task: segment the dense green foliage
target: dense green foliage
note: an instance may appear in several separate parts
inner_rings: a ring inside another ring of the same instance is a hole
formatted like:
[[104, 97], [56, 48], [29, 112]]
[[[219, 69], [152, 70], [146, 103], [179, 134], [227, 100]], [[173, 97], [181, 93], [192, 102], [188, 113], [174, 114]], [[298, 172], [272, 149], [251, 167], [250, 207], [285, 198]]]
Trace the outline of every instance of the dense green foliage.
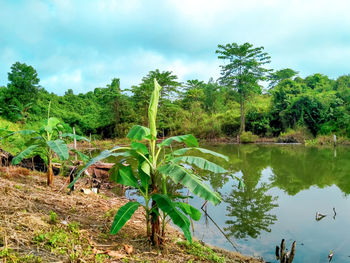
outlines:
[[[200, 138], [207, 139], [226, 137], [234, 137], [239, 133], [242, 120], [244, 120], [245, 130], [260, 136], [276, 137], [285, 132], [292, 130], [307, 129], [312, 136], [333, 134], [350, 137], [350, 75], [344, 75], [333, 80], [319, 73], [303, 78], [299, 77], [297, 72], [289, 68], [270, 72], [263, 65], [271, 60], [268, 55], [262, 52], [262, 47], [256, 48], [247, 43], [241, 45], [233, 44], [219, 45], [220, 58], [233, 61], [222, 67], [222, 77], [217, 81], [211, 79], [207, 82], [200, 80], [191, 80], [181, 83], [172, 72], [155, 69], [142, 79], [140, 84], [121, 91], [119, 79], [115, 78], [105, 87], [100, 87], [83, 94], [75, 94], [70, 89], [62, 96], [50, 93], [40, 86], [38, 74], [33, 67], [17, 62], [10, 69], [7, 86], [0, 87], [0, 128], [6, 127], [5, 120], [22, 126], [26, 125], [38, 127], [37, 123], [46, 118], [48, 101], [52, 102], [52, 116], [60, 119], [66, 128], [75, 127], [79, 134], [93, 134], [101, 138], [125, 137], [129, 129], [135, 124], [148, 125], [147, 105], [152, 89], [153, 77], [164, 87], [160, 95], [157, 124], [159, 137], [190, 133]], [[238, 64], [244, 54], [250, 59]], [[232, 51], [242, 51], [242, 55]], [[265, 80], [263, 86], [261, 80]], [[240, 66], [242, 70], [239, 75]]]

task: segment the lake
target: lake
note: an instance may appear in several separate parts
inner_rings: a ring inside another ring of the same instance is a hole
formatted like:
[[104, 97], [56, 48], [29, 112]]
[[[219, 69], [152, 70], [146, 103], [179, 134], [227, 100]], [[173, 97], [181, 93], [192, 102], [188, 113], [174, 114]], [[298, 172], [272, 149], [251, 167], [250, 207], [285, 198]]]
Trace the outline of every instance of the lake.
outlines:
[[[223, 202], [215, 207], [209, 203], [207, 207], [207, 212], [237, 246], [239, 252], [249, 255], [260, 256], [266, 261], [277, 262], [275, 258], [275, 247], [280, 244], [282, 238], [286, 239], [286, 248], [291, 249], [292, 242], [296, 240], [296, 255], [293, 262], [328, 262], [327, 257], [331, 249], [334, 253], [333, 262], [350, 262], [350, 201], [348, 196], [350, 192], [350, 148], [346, 147], [329, 148], [307, 147], [300, 145], [243, 145], [230, 144], [226, 145], [208, 145], [204, 147], [226, 155], [230, 158], [228, 165], [225, 161], [210, 158], [231, 171], [244, 182], [244, 187], [238, 188], [238, 180], [229, 176], [202, 174], [206, 181], [223, 196]], [[202, 216], [201, 220], [194, 223], [194, 235], [199, 239], [207, 243], [234, 251], [233, 247], [208, 218]], [[201, 199], [194, 197], [189, 203], [200, 209], [203, 203]], [[320, 220], [316, 220], [316, 211], [327, 215]], [[335, 208], [336, 216], [333, 210]]]

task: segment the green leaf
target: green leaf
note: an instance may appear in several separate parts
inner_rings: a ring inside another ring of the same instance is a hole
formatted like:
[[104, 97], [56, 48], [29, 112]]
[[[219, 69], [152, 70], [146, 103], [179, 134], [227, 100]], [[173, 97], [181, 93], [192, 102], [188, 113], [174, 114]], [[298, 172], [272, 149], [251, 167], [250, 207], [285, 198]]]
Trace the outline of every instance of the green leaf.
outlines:
[[64, 133], [60, 135], [61, 137], [66, 138], [64, 137], [68, 137], [72, 139], [74, 139], [74, 137], [77, 141], [84, 140], [88, 142], [90, 142], [90, 140], [83, 136], [75, 135], [71, 133]]
[[58, 156], [60, 160], [67, 160], [69, 157], [69, 153], [68, 148], [66, 144], [63, 140], [58, 139], [53, 141], [48, 141], [47, 144]]
[[36, 131], [32, 130], [20, 130], [22, 131], [18, 131], [14, 133], [18, 133], [22, 135], [31, 135], [37, 133]]
[[198, 143], [197, 139], [191, 134], [186, 134], [188, 135], [184, 135], [178, 136], [170, 137], [162, 141], [159, 145], [161, 147], [166, 146], [170, 146], [172, 143], [174, 141], [182, 143], [184, 143], [189, 147], [198, 147], [199, 144]]
[[180, 202], [175, 202], [176, 206], [180, 208], [185, 214], [190, 216], [193, 220], [197, 221], [200, 220], [201, 216], [201, 212], [197, 209], [190, 205], [186, 203]]
[[47, 123], [48, 124], [43, 127], [43, 128], [46, 132], [51, 133], [52, 133], [54, 129], [57, 129], [57, 126], [60, 122], [60, 120], [54, 117], [52, 117], [48, 119]]
[[142, 161], [140, 157], [139, 159], [139, 163], [138, 170], [141, 181], [141, 184], [144, 189], [148, 188], [148, 187], [150, 183], [150, 176], [151, 168], [148, 162], [146, 161]]
[[152, 93], [148, 111], [150, 133], [154, 140], [155, 139], [157, 138], [156, 119], [158, 106], [160, 91], [162, 88], [158, 83], [156, 79], [154, 79], [154, 89]]
[[119, 231], [132, 216], [138, 208], [141, 205], [137, 202], [129, 202], [120, 208], [115, 216], [110, 232], [110, 234], [117, 234]]
[[197, 176], [192, 173], [186, 169], [176, 164], [172, 163], [173, 164], [168, 164], [161, 167], [158, 170], [160, 173], [171, 178], [175, 183], [180, 183], [186, 187], [194, 194], [202, 198], [211, 202], [215, 205], [221, 202], [221, 198], [219, 194], [213, 191]]
[[80, 177], [83, 172], [90, 166], [98, 162], [103, 159], [104, 159], [110, 156], [115, 156], [115, 157], [124, 155], [125, 154], [124, 152], [118, 153], [114, 153], [108, 150], [106, 150], [102, 152], [97, 156], [91, 159], [78, 173], [75, 178], [68, 186], [68, 188], [71, 188]]
[[6, 136], [4, 137], [0, 137], [0, 140], [8, 136], [9, 136], [15, 132], [11, 131], [10, 131], [6, 128], [0, 128], [0, 136]]
[[149, 153], [148, 150], [147, 146], [144, 145], [144, 144], [137, 142], [132, 142], [131, 144], [131, 148], [136, 151], [141, 153], [144, 154], [144, 155]]
[[128, 134], [127, 133], [127, 138], [131, 139], [132, 140], [136, 140], [140, 141], [147, 137], [149, 134], [150, 136], [150, 130], [146, 127], [138, 125], [134, 125], [130, 130]]
[[1, 138], [3, 139], [11, 136], [16, 134], [20, 134], [25, 136], [26, 135], [31, 135], [37, 133], [36, 131], [32, 130], [22, 130], [20, 131], [12, 132]]
[[31, 145], [23, 151], [18, 154], [17, 156], [12, 159], [12, 164], [16, 165], [20, 163], [23, 159], [27, 158], [32, 157], [32, 155], [38, 147], [38, 145]]
[[75, 149], [70, 149], [72, 152], [77, 153], [80, 159], [84, 162], [88, 162], [90, 159], [90, 157]]
[[225, 159], [227, 161], [229, 161], [229, 158], [226, 156], [221, 154], [207, 149], [196, 147], [193, 147], [189, 148], [184, 148], [176, 150], [171, 153], [174, 155], [182, 155], [186, 153], [187, 151], [192, 150], [197, 150], [203, 153], [210, 154], [216, 157], [219, 157]]
[[60, 122], [60, 120], [54, 117], [50, 117], [48, 120], [48, 127], [52, 128], [50, 129], [56, 128], [56, 127]]
[[139, 186], [137, 178], [134, 176], [131, 165], [125, 166], [122, 164], [118, 164], [117, 168], [118, 169], [114, 170], [114, 174], [110, 177], [118, 183], [126, 186], [130, 186], [135, 188], [139, 188]]
[[190, 222], [188, 218], [179, 211], [176, 207], [176, 203], [171, 200], [168, 196], [160, 194], [153, 194], [151, 199], [155, 200], [159, 208], [164, 212], [169, 215], [172, 220], [174, 224], [181, 228], [186, 238], [190, 243], [192, 242], [192, 238], [190, 230]]
[[191, 156], [179, 156], [181, 157], [176, 157], [170, 160], [175, 163], [184, 162], [191, 165], [195, 165], [201, 169], [213, 172], [214, 173], [224, 173], [228, 172], [228, 171], [220, 166], [205, 159], [201, 157]]

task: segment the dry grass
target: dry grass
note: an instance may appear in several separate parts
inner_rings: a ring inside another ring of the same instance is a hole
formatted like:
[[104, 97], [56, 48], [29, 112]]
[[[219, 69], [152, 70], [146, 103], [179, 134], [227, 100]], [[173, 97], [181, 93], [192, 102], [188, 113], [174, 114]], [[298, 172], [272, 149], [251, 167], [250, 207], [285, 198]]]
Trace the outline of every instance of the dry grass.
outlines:
[[[56, 176], [54, 179], [54, 184], [52, 188], [46, 186], [46, 179], [44, 174], [30, 172], [22, 168], [8, 168], [0, 167], [0, 262], [211, 262], [191, 254], [182, 246], [177, 244], [177, 240], [183, 240], [183, 236], [172, 228], [168, 226], [166, 244], [163, 250], [157, 250], [151, 247], [146, 238], [143, 210], [139, 209], [121, 231], [115, 236], [109, 235], [109, 229], [116, 210], [127, 202], [127, 198], [117, 197], [107, 190], [101, 194], [94, 194], [86, 195], [76, 190], [69, 196], [65, 186], [66, 178]], [[227, 262], [261, 262], [254, 259], [245, 257], [239, 254], [220, 251], [218, 255], [225, 256]], [[57, 237], [63, 239], [54, 246], [52, 239]], [[77, 184], [77, 189], [83, 187], [84, 179]], [[127, 254], [128, 246], [133, 247], [133, 253]], [[6, 251], [12, 251], [7, 256]]]

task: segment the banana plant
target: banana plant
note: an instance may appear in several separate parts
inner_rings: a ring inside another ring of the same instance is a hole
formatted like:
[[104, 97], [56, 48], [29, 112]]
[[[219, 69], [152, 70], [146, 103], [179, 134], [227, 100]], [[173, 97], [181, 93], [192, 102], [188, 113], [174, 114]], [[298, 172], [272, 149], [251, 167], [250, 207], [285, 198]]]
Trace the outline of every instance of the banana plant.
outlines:
[[64, 140], [63, 140], [58, 137], [71, 137], [76, 136], [77, 140], [83, 139], [88, 141], [89, 140], [81, 136], [77, 136], [69, 133], [66, 133], [59, 135], [59, 132], [63, 130], [63, 127], [59, 119], [54, 117], [50, 117], [50, 104], [49, 102], [48, 114], [48, 118], [44, 125], [38, 131], [32, 130], [23, 130], [11, 133], [5, 137], [11, 136], [15, 134], [19, 134], [25, 136], [31, 136], [27, 143], [28, 147], [24, 150], [16, 155], [12, 160], [12, 164], [16, 165], [20, 163], [23, 159], [39, 155], [43, 158], [47, 166], [47, 183], [50, 187], [53, 183], [53, 166], [52, 161], [54, 153], [57, 155], [60, 160], [67, 160], [69, 157], [69, 150], [67, 145]]
[[[154, 90], [151, 96], [148, 112], [149, 122], [149, 127], [137, 125], [133, 126], [127, 136], [131, 141], [130, 147], [115, 147], [110, 150], [106, 150], [96, 157], [90, 160], [68, 187], [72, 187], [84, 171], [91, 165], [110, 156], [121, 157], [111, 170], [111, 180], [123, 185], [136, 188], [144, 199], [142, 203], [134, 201], [129, 202], [118, 210], [111, 227], [110, 234], [116, 234], [121, 229], [139, 207], [144, 207], [147, 235], [155, 246], [160, 246], [164, 240], [164, 227], [168, 215], [174, 224], [181, 228], [186, 238], [191, 242], [190, 221], [188, 217], [198, 221], [201, 216], [200, 211], [188, 204], [177, 200], [185, 199], [179, 194], [170, 194], [167, 190], [167, 179], [188, 188], [194, 194], [211, 202], [215, 205], [221, 202], [221, 198], [219, 194], [211, 190], [194, 171], [196, 169], [189, 169], [189, 165], [213, 173], [225, 173], [229, 172], [220, 166], [201, 157], [188, 155], [196, 151], [228, 160], [226, 156], [206, 149], [200, 148], [197, 140], [192, 134], [170, 137], [157, 144], [157, 136], [156, 119], [161, 86], [154, 79]], [[180, 143], [187, 147], [172, 151], [171, 145], [175, 142]]]

